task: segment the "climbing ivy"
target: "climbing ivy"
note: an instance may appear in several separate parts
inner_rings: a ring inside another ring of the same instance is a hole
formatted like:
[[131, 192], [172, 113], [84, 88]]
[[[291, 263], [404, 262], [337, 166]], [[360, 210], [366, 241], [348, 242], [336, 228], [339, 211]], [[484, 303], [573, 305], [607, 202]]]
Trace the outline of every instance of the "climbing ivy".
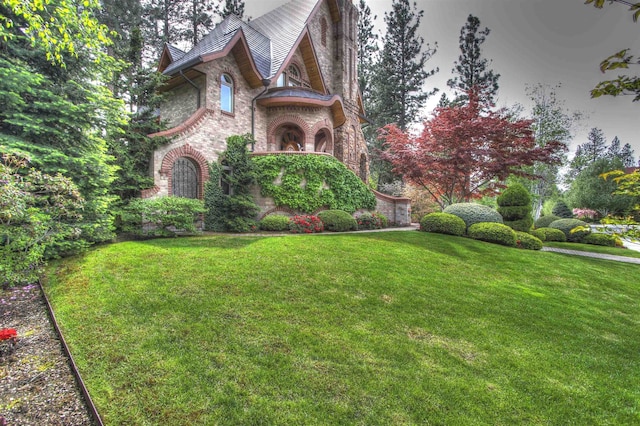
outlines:
[[298, 211], [309, 213], [315, 212], [321, 208], [336, 209], [352, 213], [359, 209], [374, 209], [376, 205], [375, 196], [361, 180], [342, 163], [333, 157], [320, 155], [280, 155], [257, 156], [253, 157], [257, 177], [257, 181], [261, 188], [262, 195], [273, 199], [277, 206], [285, 206]]

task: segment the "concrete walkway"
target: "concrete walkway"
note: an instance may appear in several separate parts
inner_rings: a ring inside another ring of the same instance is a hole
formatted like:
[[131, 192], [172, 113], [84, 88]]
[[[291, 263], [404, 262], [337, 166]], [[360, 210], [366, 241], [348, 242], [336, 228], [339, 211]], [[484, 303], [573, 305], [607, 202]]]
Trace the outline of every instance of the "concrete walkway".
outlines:
[[640, 264], [640, 258], [634, 258], [630, 257], [613, 255], [573, 250], [549, 247], [543, 247], [541, 251], [553, 252], [565, 254], [572, 255], [595, 258], [615, 261], [636, 264]]

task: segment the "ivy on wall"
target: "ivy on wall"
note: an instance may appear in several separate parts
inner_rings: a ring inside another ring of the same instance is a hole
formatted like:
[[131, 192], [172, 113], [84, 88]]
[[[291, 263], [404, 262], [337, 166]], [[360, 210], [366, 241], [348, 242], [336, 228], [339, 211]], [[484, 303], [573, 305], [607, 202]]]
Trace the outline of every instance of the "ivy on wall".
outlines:
[[277, 155], [259, 156], [253, 157], [257, 178], [263, 196], [272, 198], [277, 206], [285, 206], [302, 212], [311, 213], [323, 208], [342, 210], [351, 213], [359, 209], [373, 209], [377, 206], [375, 196], [363, 182], [341, 162], [333, 157], [320, 155]]

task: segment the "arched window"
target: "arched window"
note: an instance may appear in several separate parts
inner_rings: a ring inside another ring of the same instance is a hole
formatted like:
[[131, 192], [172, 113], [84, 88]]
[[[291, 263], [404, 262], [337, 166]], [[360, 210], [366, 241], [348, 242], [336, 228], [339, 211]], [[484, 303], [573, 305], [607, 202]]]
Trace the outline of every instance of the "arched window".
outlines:
[[298, 87], [303, 86], [302, 81], [301, 74], [299, 68], [295, 65], [290, 65], [287, 70], [282, 72], [278, 78], [276, 85], [277, 87], [292, 86]]
[[227, 74], [222, 74], [220, 84], [220, 100], [221, 110], [225, 112], [232, 113], [234, 112], [234, 85], [233, 80], [231, 76]]
[[184, 157], [179, 157], [174, 161], [172, 169], [172, 195], [179, 197], [199, 199], [198, 187], [199, 189], [199, 173], [198, 166], [188, 158]]

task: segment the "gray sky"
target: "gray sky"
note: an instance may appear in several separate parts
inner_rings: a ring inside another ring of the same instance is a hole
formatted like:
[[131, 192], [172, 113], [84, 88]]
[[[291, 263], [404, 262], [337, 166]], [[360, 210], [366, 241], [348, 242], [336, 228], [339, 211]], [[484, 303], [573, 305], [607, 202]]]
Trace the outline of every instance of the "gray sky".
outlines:
[[[640, 117], [640, 102], [632, 103], [631, 96], [591, 98], [589, 92], [599, 81], [616, 78], [617, 72], [600, 73], [599, 65], [602, 60], [624, 48], [631, 48], [633, 52], [640, 52], [640, 22], [635, 23], [624, 5], [605, 3], [604, 9], [597, 9], [581, 0], [416, 0], [419, 9], [425, 10], [419, 31], [427, 44], [438, 44], [438, 51], [427, 64], [428, 69], [439, 67], [440, 72], [427, 80], [426, 89], [436, 87], [447, 92], [446, 81], [452, 77], [451, 70], [459, 55], [458, 40], [461, 29], [470, 13], [480, 18], [482, 28], [489, 27], [491, 32], [483, 46], [483, 56], [492, 60], [491, 66], [500, 76], [497, 106], [509, 106], [520, 102], [529, 113], [530, 103], [525, 94], [525, 86], [540, 83], [552, 85], [561, 84], [559, 95], [568, 110], [582, 112], [587, 116], [577, 127], [570, 154], [574, 151], [576, 145], [586, 142], [586, 135], [592, 127], [602, 128], [608, 143], [617, 135], [623, 144], [628, 143], [634, 147], [636, 162], [640, 156], [640, 134], [638, 121]], [[284, 3], [288, 0], [245, 0], [247, 15], [256, 17]], [[367, 0], [380, 28], [385, 29], [383, 15], [391, 9], [391, 0]], [[427, 103], [427, 112], [433, 108], [440, 97], [439, 92]]]

